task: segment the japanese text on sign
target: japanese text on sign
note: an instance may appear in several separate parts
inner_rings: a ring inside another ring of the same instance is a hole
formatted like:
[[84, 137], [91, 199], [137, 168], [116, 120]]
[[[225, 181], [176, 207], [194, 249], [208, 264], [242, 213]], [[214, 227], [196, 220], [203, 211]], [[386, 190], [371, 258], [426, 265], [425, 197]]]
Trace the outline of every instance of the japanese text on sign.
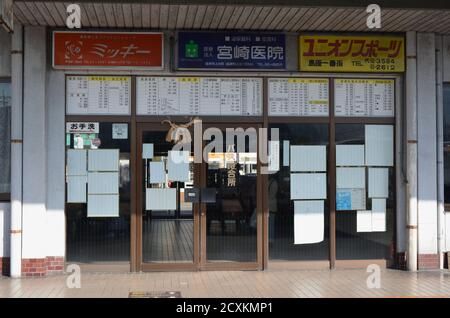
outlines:
[[282, 34], [260, 34], [240, 33], [234, 34], [230, 33], [200, 32], [179, 32], [178, 59], [178, 68], [183, 69], [259, 69], [285, 69], [285, 36]]
[[299, 44], [300, 48], [300, 71], [307, 71], [346, 72], [373, 72], [386, 73], [403, 72], [405, 68], [404, 48], [405, 42], [403, 37], [369, 36], [337, 36], [315, 35], [300, 36]]

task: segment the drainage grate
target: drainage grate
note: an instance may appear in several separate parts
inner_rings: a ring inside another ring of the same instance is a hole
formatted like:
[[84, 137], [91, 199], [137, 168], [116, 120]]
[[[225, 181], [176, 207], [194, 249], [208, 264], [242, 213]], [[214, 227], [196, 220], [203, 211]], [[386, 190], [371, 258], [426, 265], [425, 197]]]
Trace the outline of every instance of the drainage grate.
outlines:
[[129, 294], [129, 298], [181, 298], [181, 292], [179, 291], [153, 291], [151, 292], [130, 292]]

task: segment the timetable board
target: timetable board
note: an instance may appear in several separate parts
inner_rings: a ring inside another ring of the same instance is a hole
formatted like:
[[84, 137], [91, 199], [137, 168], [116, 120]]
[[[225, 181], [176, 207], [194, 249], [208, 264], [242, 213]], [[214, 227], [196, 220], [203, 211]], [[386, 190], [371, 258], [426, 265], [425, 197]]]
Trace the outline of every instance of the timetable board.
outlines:
[[272, 78], [268, 80], [269, 116], [328, 116], [329, 112], [329, 79], [288, 78]]
[[395, 93], [395, 80], [373, 79], [335, 79], [335, 116], [340, 117], [394, 117]]
[[262, 116], [262, 79], [258, 78], [243, 78], [195, 77], [138, 77], [136, 82], [137, 84], [137, 115], [205, 115], [228, 116]]
[[131, 77], [117, 76], [68, 76], [66, 79], [66, 109], [68, 115], [97, 115], [101, 114], [114, 115], [130, 115], [130, 109]]

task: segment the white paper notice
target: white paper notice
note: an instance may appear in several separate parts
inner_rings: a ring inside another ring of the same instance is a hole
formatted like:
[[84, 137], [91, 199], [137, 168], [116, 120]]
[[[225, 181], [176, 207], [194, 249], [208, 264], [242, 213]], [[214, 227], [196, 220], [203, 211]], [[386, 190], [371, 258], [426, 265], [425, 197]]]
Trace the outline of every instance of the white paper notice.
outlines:
[[66, 93], [67, 115], [82, 115], [86, 114], [95, 115], [130, 115], [130, 105], [131, 77], [115, 76], [68, 76], [66, 80]]
[[128, 124], [127, 124], [116, 123], [112, 124], [112, 138], [115, 139], [128, 139]]
[[268, 80], [269, 116], [328, 116], [329, 108], [329, 95], [328, 97], [329, 84], [328, 79], [288, 78], [272, 78]]
[[268, 158], [268, 171], [273, 172], [278, 172], [280, 169], [280, 142], [278, 141], [269, 141], [269, 146], [268, 153], [269, 151]]
[[88, 150], [88, 171], [119, 171], [119, 149], [100, 149], [96, 150]]
[[160, 210], [176, 210], [177, 197], [176, 196], [178, 191], [174, 188], [146, 188], [146, 211], [153, 210], [157, 211]]
[[286, 167], [290, 165], [290, 141], [288, 140], [284, 140], [283, 143], [283, 166], [285, 166]]
[[365, 178], [365, 168], [337, 168], [337, 172], [336, 187], [339, 188], [357, 188], [361, 189], [366, 187]]
[[385, 232], [386, 230], [386, 199], [372, 199], [372, 231], [375, 232]]
[[168, 179], [171, 181], [175, 181], [186, 182], [190, 180], [189, 163], [189, 159], [190, 151], [168, 151]]
[[365, 158], [367, 166], [386, 166], [393, 167], [393, 162], [394, 140], [393, 138], [394, 134], [394, 130], [392, 125], [365, 125]]
[[291, 156], [291, 171], [308, 172], [326, 172], [326, 146], [291, 146], [290, 154]]
[[261, 116], [262, 112], [262, 78], [236, 78], [198, 77], [137, 77], [137, 87], [136, 91], [137, 97], [137, 115], [204, 115], [227, 116]]
[[162, 183], [166, 182], [166, 176], [164, 162], [150, 162], [149, 166], [150, 178], [150, 183]]
[[88, 194], [119, 194], [119, 176], [118, 172], [88, 172]]
[[145, 159], [152, 159], [154, 155], [154, 147], [152, 143], [144, 143], [142, 146], [142, 158]]
[[365, 155], [364, 149], [364, 145], [336, 145], [336, 166], [365, 166], [364, 153]]
[[87, 215], [89, 217], [119, 217], [119, 195], [110, 194], [108, 195], [102, 195], [93, 194], [89, 195], [88, 194]]
[[320, 200], [321, 201], [294, 201], [294, 244], [312, 244], [322, 242], [324, 238], [324, 201]]
[[80, 150], [70, 149], [68, 150], [67, 151], [67, 175], [72, 176], [86, 176], [87, 172], [87, 151], [85, 150]]
[[388, 181], [389, 177], [388, 168], [369, 168], [368, 175], [368, 198], [388, 198], [389, 194], [388, 187]]
[[357, 211], [357, 232], [372, 232], [372, 211], [363, 210], [361, 211]]
[[68, 176], [67, 179], [67, 203], [86, 203], [86, 176]]
[[291, 173], [290, 178], [290, 184], [291, 198], [292, 200], [313, 199], [327, 199], [327, 191], [326, 187], [327, 183], [326, 177], [326, 173]]

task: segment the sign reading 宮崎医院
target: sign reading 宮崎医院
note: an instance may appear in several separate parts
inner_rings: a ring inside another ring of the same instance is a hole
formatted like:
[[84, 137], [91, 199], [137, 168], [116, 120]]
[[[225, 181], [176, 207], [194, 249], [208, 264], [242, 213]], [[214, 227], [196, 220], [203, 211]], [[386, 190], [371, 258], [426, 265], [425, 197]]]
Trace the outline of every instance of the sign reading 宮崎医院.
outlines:
[[163, 33], [115, 32], [75, 32], [55, 31], [53, 34], [53, 68], [68, 69], [72, 68], [81, 69], [90, 69], [94, 68], [111, 69], [163, 69]]
[[178, 32], [178, 69], [219, 69], [224, 70], [231, 69], [280, 70], [285, 69], [286, 64], [285, 39], [285, 35], [274, 33], [266, 34], [231, 32]]
[[356, 72], [379, 73], [396, 73], [405, 71], [405, 42], [404, 37], [398, 36], [373, 36], [369, 35], [365, 36], [329, 35], [301, 35], [299, 39], [299, 59], [300, 71], [333, 72]]

